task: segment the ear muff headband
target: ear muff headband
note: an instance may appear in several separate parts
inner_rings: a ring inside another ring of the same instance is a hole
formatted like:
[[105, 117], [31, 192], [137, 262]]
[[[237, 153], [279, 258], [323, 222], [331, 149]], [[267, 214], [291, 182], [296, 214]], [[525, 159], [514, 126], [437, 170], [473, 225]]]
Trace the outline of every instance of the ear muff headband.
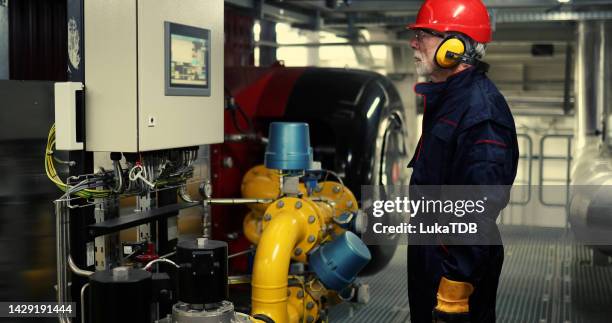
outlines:
[[460, 62], [465, 61], [464, 57], [466, 56], [466, 53], [470, 53], [472, 51], [468, 41], [462, 39], [456, 35], [450, 35], [443, 39], [441, 43], [438, 47], [435, 53], [434, 58], [435, 62], [439, 67], [444, 68], [451, 68], [457, 66]]

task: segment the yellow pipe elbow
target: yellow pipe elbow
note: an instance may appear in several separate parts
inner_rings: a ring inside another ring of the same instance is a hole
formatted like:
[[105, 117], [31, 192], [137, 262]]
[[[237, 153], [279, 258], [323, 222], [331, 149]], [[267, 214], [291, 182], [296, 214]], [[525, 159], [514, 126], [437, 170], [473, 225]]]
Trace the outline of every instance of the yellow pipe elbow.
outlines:
[[261, 236], [255, 257], [252, 280], [252, 314], [263, 314], [269, 317], [277, 323], [289, 323], [288, 298], [287, 294], [288, 272], [291, 258], [295, 247], [307, 234], [307, 222], [302, 215], [297, 212], [285, 211], [276, 215], [266, 227]]

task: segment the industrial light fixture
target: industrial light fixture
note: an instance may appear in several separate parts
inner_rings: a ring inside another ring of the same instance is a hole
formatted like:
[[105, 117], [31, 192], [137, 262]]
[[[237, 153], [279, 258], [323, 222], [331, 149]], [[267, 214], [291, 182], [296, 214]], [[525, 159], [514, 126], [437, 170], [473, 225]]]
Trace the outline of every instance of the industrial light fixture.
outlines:
[[572, 0], [556, 0], [560, 3], [568, 3]]
[[352, 2], [352, 0], [326, 0], [325, 3], [326, 7], [330, 9], [335, 9], [340, 6], [340, 2], [343, 2], [345, 6], [350, 6]]

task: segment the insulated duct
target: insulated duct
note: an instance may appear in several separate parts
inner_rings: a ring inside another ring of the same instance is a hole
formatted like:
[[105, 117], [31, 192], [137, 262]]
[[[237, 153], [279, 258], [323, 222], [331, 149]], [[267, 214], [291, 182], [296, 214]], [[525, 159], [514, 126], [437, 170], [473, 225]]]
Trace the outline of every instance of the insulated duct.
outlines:
[[610, 90], [612, 86], [610, 75], [612, 71], [610, 62], [612, 45], [611, 31], [612, 23], [605, 21], [584, 21], [578, 23], [577, 28], [576, 99], [575, 150], [575, 161], [572, 172], [572, 188], [570, 210], [570, 221], [576, 237], [582, 242], [612, 255], [612, 247], [608, 247], [612, 230], [612, 192], [607, 185], [612, 185], [612, 153], [610, 149], [611, 137], [605, 135], [610, 129], [610, 116], [612, 116], [612, 108]]
[[596, 141], [603, 127], [605, 88], [605, 59], [606, 54], [605, 37], [605, 28], [607, 23], [599, 21], [597, 22], [580, 22], [577, 26], [577, 45], [576, 82], [575, 86], [576, 90], [577, 106], [575, 135], [576, 139], [576, 148], [578, 152]]
[[9, 40], [8, 3], [5, 1], [0, 0], [0, 80], [5, 80], [9, 78]]

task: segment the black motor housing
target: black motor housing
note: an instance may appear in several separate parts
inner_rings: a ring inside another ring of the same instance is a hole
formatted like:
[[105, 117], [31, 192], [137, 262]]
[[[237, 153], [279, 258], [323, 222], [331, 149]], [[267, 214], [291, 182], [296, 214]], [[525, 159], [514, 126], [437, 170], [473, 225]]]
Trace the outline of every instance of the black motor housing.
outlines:
[[90, 291], [90, 300], [89, 304], [90, 308], [88, 322], [95, 323], [151, 323], [152, 285], [152, 274], [147, 271], [138, 269], [131, 269], [124, 267], [111, 270], [97, 271], [89, 277]]
[[177, 261], [180, 266], [178, 284], [178, 300], [185, 303], [194, 304], [210, 304], [217, 303], [228, 299], [228, 246], [226, 242], [202, 238], [192, 240], [180, 241], [177, 246], [176, 257], [177, 255]]

